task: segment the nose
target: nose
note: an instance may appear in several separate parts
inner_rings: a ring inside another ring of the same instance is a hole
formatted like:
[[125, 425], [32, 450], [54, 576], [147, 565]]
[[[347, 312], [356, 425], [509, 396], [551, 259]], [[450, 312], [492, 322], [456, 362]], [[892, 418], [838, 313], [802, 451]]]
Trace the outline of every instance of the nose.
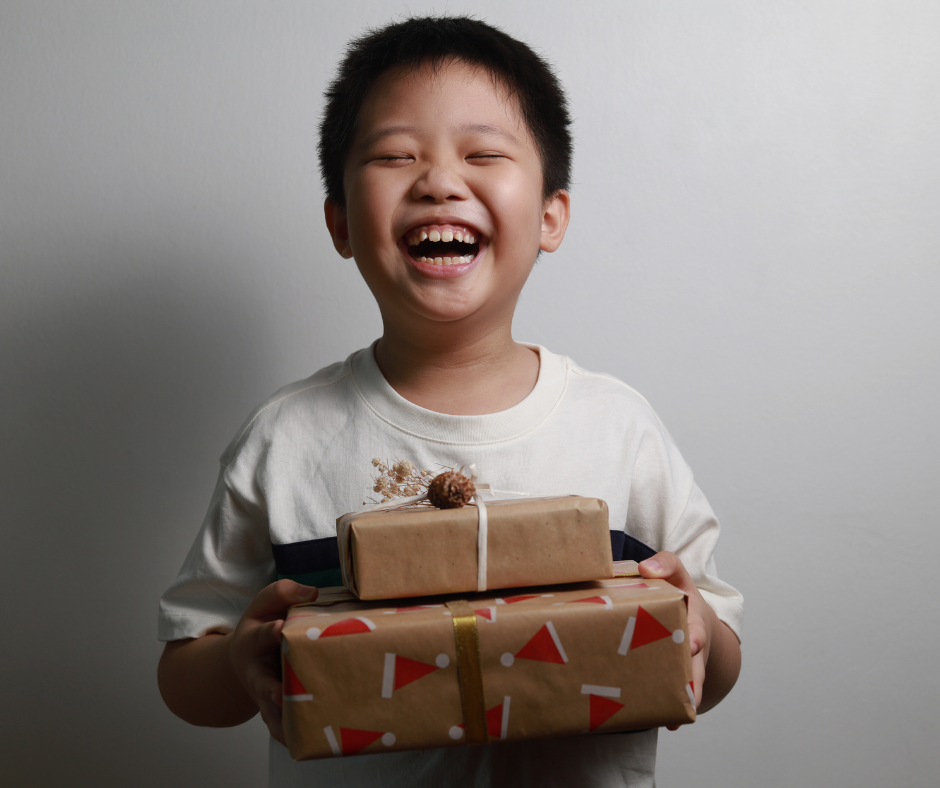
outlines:
[[466, 199], [469, 195], [467, 187], [463, 180], [455, 170], [455, 165], [436, 162], [428, 162], [413, 186], [412, 195], [413, 199], [426, 202], [443, 203], [449, 201], [457, 201]]

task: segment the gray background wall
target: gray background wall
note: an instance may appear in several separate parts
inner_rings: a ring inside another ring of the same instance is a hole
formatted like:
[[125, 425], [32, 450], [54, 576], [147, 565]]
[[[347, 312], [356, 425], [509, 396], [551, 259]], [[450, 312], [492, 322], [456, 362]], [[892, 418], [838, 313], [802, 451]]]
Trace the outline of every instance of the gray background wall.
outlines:
[[940, 544], [937, 499], [940, 381], [936, 305], [940, 296], [940, 6], [929, 0], [826, 0], [811, 2], [446, 2], [82, 2], [3, 0], [0, 17], [0, 575], [3, 579], [0, 770], [8, 786], [252, 786], [264, 784], [266, 743], [260, 722], [223, 731], [189, 728], [164, 709], [156, 690], [155, 600], [175, 575], [205, 511], [221, 451], [251, 408], [273, 390], [369, 343], [379, 332], [377, 312], [352, 265], [332, 252], [323, 224], [314, 145], [322, 91], [346, 39], [405, 10], [472, 11], [533, 43], [556, 64], [572, 98], [577, 146], [572, 224], [562, 249], [538, 264], [519, 307], [515, 336], [539, 342], [632, 383], [652, 401], [688, 458], [725, 526], [718, 566], [747, 596], [743, 671], [733, 695], [689, 729], [661, 736], [659, 783], [664, 786], [928, 786], [940, 768], [937, 659], [940, 637], [934, 578]]

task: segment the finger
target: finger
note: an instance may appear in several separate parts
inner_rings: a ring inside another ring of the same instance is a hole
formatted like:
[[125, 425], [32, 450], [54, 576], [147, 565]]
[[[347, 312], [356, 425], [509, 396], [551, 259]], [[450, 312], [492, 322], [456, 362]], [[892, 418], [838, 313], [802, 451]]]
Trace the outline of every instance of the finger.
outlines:
[[692, 591], [695, 587], [691, 577], [679, 558], [674, 553], [663, 551], [642, 562], [637, 566], [642, 577], [664, 579], [671, 584], [685, 591]]
[[256, 628], [256, 642], [259, 652], [268, 652], [273, 648], [279, 648], [282, 638], [281, 634], [285, 623], [284, 619], [279, 618], [266, 623]]
[[314, 587], [300, 584], [288, 579], [282, 579], [265, 587], [252, 601], [247, 608], [243, 617], [264, 620], [283, 616], [284, 611], [292, 605], [312, 601], [317, 598], [318, 590]]
[[692, 658], [693, 688], [693, 692], [695, 700], [695, 705], [698, 709], [701, 704], [703, 684], [705, 679], [705, 659], [703, 654], [699, 654]]
[[244, 665], [245, 687], [251, 697], [258, 703], [263, 699], [267, 700], [280, 697], [281, 687], [279, 668], [280, 658], [279, 640], [284, 621], [276, 621], [255, 627], [248, 637], [250, 641], [242, 653], [240, 663]]
[[263, 686], [261, 698], [262, 702], [272, 704], [278, 708], [282, 708], [283, 698], [283, 683], [277, 679], [273, 679], [269, 677], [263, 682]]
[[263, 623], [251, 622], [237, 629], [237, 643], [235, 647], [241, 659], [248, 659], [252, 660], [265, 657], [278, 650], [281, 640], [281, 634], [284, 624], [283, 618]]
[[273, 703], [279, 707], [283, 688], [280, 678], [269, 668], [257, 668], [249, 674], [247, 690], [252, 698], [260, 707], [264, 703]]
[[262, 717], [272, 737], [282, 744], [286, 746], [283, 728], [282, 712], [280, 707], [270, 701], [265, 701], [258, 706]]
[[699, 618], [690, 616], [688, 625], [689, 629], [689, 638], [691, 653], [693, 657], [701, 653], [707, 641], [707, 635], [705, 627]]

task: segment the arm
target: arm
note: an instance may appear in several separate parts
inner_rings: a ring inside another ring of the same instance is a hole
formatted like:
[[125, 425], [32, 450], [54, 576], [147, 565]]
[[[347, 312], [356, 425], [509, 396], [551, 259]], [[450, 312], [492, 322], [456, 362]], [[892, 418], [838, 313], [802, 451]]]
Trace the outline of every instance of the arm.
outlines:
[[282, 580], [265, 587], [249, 605], [234, 631], [226, 634], [211, 633], [198, 638], [167, 642], [158, 667], [158, 684], [165, 703], [174, 714], [195, 725], [222, 727], [238, 725], [253, 717], [259, 710], [273, 737], [284, 744], [281, 722], [281, 684], [279, 672], [279, 647], [286, 609], [291, 605], [315, 599], [318, 590], [287, 580]]
[[688, 615], [695, 697], [698, 712], [705, 712], [719, 703], [730, 691], [736, 682], [740, 670], [741, 658], [740, 644], [731, 629], [719, 619], [697, 589], [681, 560], [671, 552], [661, 552], [639, 564], [639, 571], [643, 577], [664, 579], [687, 594], [689, 602]]

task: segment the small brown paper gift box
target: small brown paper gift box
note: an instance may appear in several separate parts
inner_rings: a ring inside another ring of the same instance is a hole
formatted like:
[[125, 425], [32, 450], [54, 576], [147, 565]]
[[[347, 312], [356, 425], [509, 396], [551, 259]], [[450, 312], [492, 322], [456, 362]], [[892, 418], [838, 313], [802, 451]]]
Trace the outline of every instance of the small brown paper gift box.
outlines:
[[[283, 630], [284, 733], [294, 760], [638, 729], [695, 720], [685, 594], [661, 580], [617, 578], [572, 585], [517, 590], [500, 598], [489, 594], [404, 601], [403, 605], [345, 600], [327, 607], [316, 604], [292, 607]], [[329, 602], [331, 589], [323, 589], [320, 602]], [[351, 597], [345, 590], [335, 590], [341, 597]]]
[[[454, 509], [414, 507], [346, 514], [336, 522], [341, 565], [345, 585], [362, 600], [371, 600], [481, 591], [478, 581], [478, 508], [472, 505]], [[602, 500], [577, 496], [505, 499], [485, 502], [487, 520], [485, 589], [515, 588], [536, 585], [577, 582], [613, 576], [607, 504]]]

